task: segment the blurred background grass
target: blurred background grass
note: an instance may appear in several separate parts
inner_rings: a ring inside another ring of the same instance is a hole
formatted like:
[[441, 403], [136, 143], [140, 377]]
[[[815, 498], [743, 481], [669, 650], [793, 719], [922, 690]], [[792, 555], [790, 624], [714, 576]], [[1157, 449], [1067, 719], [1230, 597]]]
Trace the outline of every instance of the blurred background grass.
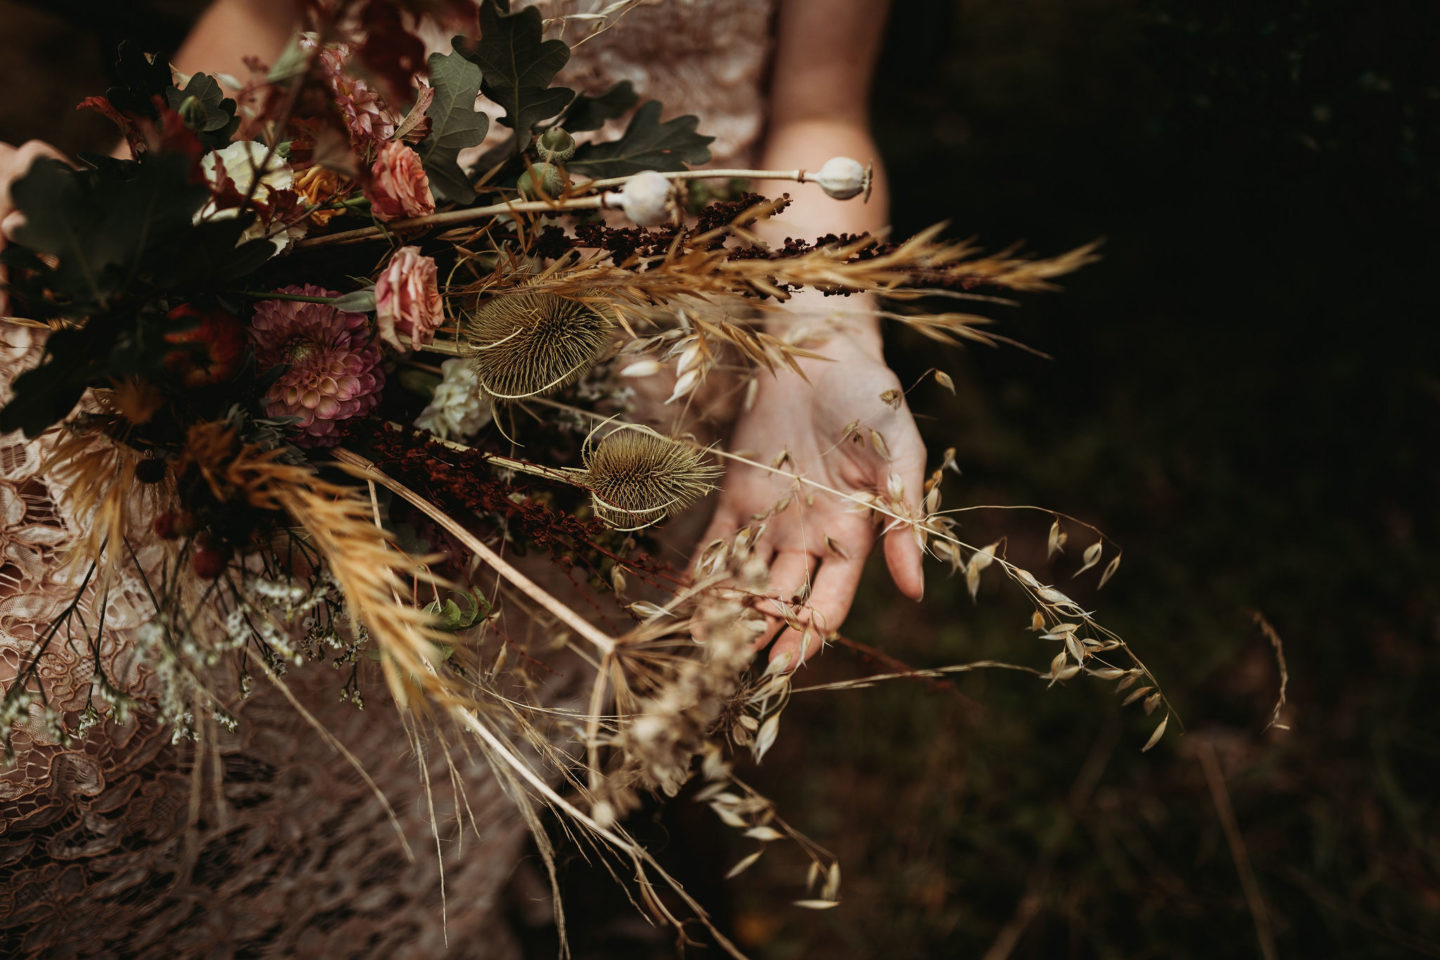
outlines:
[[[1011, 559], [1063, 584], [1133, 645], [1164, 683], [1185, 724], [1148, 755], [1137, 752], [1153, 725], [1096, 681], [1049, 689], [1019, 674], [972, 674], [947, 685], [901, 683], [871, 690], [797, 697], [785, 714], [783, 736], [753, 780], [794, 824], [842, 858], [845, 904], [822, 914], [791, 909], [805, 866], [778, 845], [734, 883], [714, 879], [749, 850], [693, 805], [671, 804], [638, 826], [758, 957], [1261, 957], [1256, 915], [1282, 957], [1440, 956], [1440, 833], [1437, 829], [1437, 486], [1436, 215], [1440, 210], [1440, 21], [1433, 3], [1335, 0], [896, 0], [875, 101], [876, 127], [893, 180], [898, 233], [946, 219], [953, 235], [1050, 254], [1102, 236], [1104, 260], [1017, 309], [996, 308], [1000, 331], [1054, 357], [1048, 361], [1014, 349], [945, 351], [903, 334], [890, 341], [890, 358], [908, 384], [938, 361], [956, 379], [958, 397], [926, 380], [911, 397], [933, 450], [955, 445], [964, 477], [946, 481], [946, 505], [1038, 504], [1101, 526], [1126, 549], [1120, 574], [1097, 595], [1093, 573], [1068, 581], [1087, 538], [1073, 526], [1070, 551], [1052, 567], [1043, 560], [1048, 514], [968, 513], [961, 534], [977, 545], [1006, 536]], [[0, 70], [6, 89], [0, 140], [45, 136], [72, 150], [107, 136], [69, 106], [101, 88], [109, 51], [143, 6], [150, 37], [173, 43], [198, 4], [1, 3]], [[1053, 650], [1025, 630], [1030, 609], [992, 572], [973, 606], [959, 581], [934, 574], [923, 607], [894, 599], [881, 576], [872, 577], [847, 633], [917, 667], [995, 657], [1044, 666]], [[566, 866], [577, 956], [674, 956], [670, 941], [646, 935], [605, 878], [577, 858]], [[1259, 610], [1283, 636], [1290, 670], [1288, 732], [1265, 728], [1280, 684], [1271, 647], [1251, 618]], [[839, 647], [806, 672], [813, 683], [878, 669], [860, 651]], [[1256, 882], [1248, 899], [1217, 806], [1217, 784], [1233, 812]]]

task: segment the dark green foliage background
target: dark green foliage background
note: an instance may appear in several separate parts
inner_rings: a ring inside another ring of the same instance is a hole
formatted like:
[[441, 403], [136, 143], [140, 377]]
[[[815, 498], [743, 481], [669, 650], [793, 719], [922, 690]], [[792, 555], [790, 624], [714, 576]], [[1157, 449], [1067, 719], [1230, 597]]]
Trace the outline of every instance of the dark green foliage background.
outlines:
[[[1033, 502], [1096, 522], [1127, 548], [1121, 574], [1098, 596], [1085, 576], [1075, 591], [1161, 675], [1189, 731], [1139, 756], [1149, 725], [1096, 682], [1048, 690], [1015, 675], [972, 676], [946, 691], [913, 684], [795, 700], [759, 780], [793, 822], [842, 855], [846, 903], [822, 915], [787, 908], [804, 867], [777, 847], [735, 884], [712, 881], [750, 848], [723, 837], [709, 815], [675, 804], [645, 831], [755, 954], [770, 957], [983, 957], [1031, 894], [1033, 908], [1012, 957], [1258, 957], [1254, 925], [1197, 756], [1216, 751], [1283, 957], [1383, 958], [1440, 955], [1440, 832], [1436, 831], [1437, 707], [1437, 413], [1440, 409], [1435, 299], [1440, 33], [1432, 4], [1346, 0], [897, 0], [875, 103], [877, 129], [891, 174], [899, 233], [942, 219], [994, 249], [1018, 239], [1044, 254], [1104, 236], [1104, 260], [1015, 311], [997, 307], [1004, 332], [1055, 357], [974, 348], [943, 355], [960, 396], [925, 382], [911, 398], [934, 450], [955, 444], [966, 477], [947, 482], [947, 505]], [[1022, 629], [1030, 611], [994, 579], [973, 608], [958, 581], [932, 577], [924, 607], [893, 599], [878, 569], [847, 632], [917, 666], [994, 657], [1044, 664], [1051, 650]], [[609, 879], [578, 861], [566, 865], [576, 956], [674, 956], [673, 946], [601, 893]], [[1053, 571], [1043, 561], [1046, 516], [971, 514], [963, 531], [974, 544], [1008, 536], [1011, 557], [1063, 581], [1086, 542], [1079, 534]], [[1278, 685], [1272, 654], [1249, 615], [1261, 610], [1286, 639], [1293, 730], [1263, 732]], [[936, 361], [930, 344], [901, 334], [890, 342], [891, 359], [907, 383]], [[817, 682], [874, 668], [857, 653], [839, 648], [806, 673]], [[6, 97], [0, 140], [52, 135]], [[74, 84], [73, 101], [104, 87], [99, 54], [92, 72], [32, 83]], [[97, 147], [72, 127], [64, 147]]]

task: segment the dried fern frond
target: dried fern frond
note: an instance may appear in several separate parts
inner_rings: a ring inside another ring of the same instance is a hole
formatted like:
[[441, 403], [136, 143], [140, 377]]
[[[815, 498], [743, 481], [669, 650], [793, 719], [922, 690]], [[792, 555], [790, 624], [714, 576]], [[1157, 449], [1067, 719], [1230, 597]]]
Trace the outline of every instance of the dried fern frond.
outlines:
[[596, 514], [609, 524], [623, 529], [645, 526], [659, 521], [715, 489], [714, 481], [722, 471], [707, 460], [704, 451], [667, 438], [647, 427], [625, 424], [611, 432], [597, 443], [587, 443], [582, 453], [585, 483], [591, 491]]
[[607, 309], [554, 293], [528, 291], [492, 297], [482, 304], [462, 325], [463, 341], [483, 391], [496, 400], [513, 400], [550, 394], [577, 380], [592, 367], [609, 342], [614, 320]]

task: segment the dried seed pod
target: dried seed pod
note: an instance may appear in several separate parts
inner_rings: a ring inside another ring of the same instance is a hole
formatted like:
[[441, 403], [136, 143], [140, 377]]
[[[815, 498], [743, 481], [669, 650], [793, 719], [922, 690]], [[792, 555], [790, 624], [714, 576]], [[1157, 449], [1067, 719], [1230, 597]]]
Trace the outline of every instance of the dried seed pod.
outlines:
[[590, 369], [608, 344], [613, 321], [610, 311], [570, 298], [543, 292], [522, 292], [489, 298], [464, 324], [463, 334], [482, 392], [497, 400], [512, 400], [550, 394], [574, 382]]
[[665, 437], [647, 427], [623, 424], [593, 445], [587, 440], [582, 453], [586, 482], [592, 493], [592, 502], [597, 515], [608, 524], [624, 529], [632, 529], [658, 522], [714, 489], [720, 469], [708, 461], [704, 452]]

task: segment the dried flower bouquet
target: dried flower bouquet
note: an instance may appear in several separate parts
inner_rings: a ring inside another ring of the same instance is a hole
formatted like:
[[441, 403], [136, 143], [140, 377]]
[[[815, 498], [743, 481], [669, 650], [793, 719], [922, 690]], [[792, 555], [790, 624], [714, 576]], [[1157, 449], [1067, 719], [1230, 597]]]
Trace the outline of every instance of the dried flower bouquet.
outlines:
[[[869, 173], [859, 161], [837, 157], [817, 171], [691, 169], [710, 158], [698, 118], [660, 119], [659, 103], [641, 104], [618, 141], [576, 141], [637, 106], [625, 85], [593, 98], [551, 85], [567, 47], [543, 36], [538, 13], [482, 6], [483, 34], [416, 69], [418, 43], [402, 30], [377, 43], [352, 32], [344, 3], [313, 6], [311, 29], [228, 98], [214, 76], [177, 77], [163, 60], [122, 48], [119, 85], [85, 103], [119, 125], [133, 159], [83, 157], [80, 168], [43, 160], [13, 190], [28, 225], [4, 255], [15, 323], [48, 335], [40, 364], [15, 379], [0, 429], [57, 437], [45, 472], [64, 485], [85, 533], [68, 546], [76, 596], [5, 686], [0, 729], [39, 716], [63, 739], [149, 712], [182, 740], [239, 723], [252, 682], [286, 684], [287, 671], [329, 659], [339, 695], [363, 709], [371, 672], [381, 676], [415, 736], [459, 737], [489, 758], [533, 825], [538, 805], [557, 811], [577, 834], [631, 864], [647, 908], [681, 925], [651, 885], [666, 874], [620, 824], [641, 795], [704, 780], [696, 797], [761, 846], [730, 872], [747, 868], [769, 842], [791, 837], [811, 859], [809, 908], [839, 903], [840, 867], [735, 775], [737, 750], [759, 761], [774, 742], [794, 681], [785, 669], [753, 669], [753, 641], [777, 606], [755, 543], [769, 518], [827, 492], [910, 536], [975, 590], [993, 565], [1035, 602], [1033, 629], [1057, 650], [1046, 668], [983, 663], [886, 675], [912, 678], [989, 667], [1029, 670], [1051, 684], [1083, 674], [1110, 681], [1162, 717], [1147, 748], [1162, 736], [1171, 710], [1145, 667], [1077, 603], [988, 547], [962, 542], [940, 496], [950, 453], [910, 509], [900, 478], [866, 496], [843, 494], [795, 471], [783, 455], [771, 464], [686, 432], [684, 413], [716, 389], [747, 403], [760, 376], [811, 355], [803, 328], [779, 337], [756, 320], [801, 289], [883, 295], [894, 307], [882, 315], [944, 343], [1001, 341], [978, 315], [922, 307], [1040, 289], [1093, 258], [1089, 247], [1048, 259], [986, 254], [929, 230], [908, 239], [845, 235], [765, 246], [753, 230], [788, 202], [734, 189], [735, 180], [865, 201]], [[693, 568], [656, 555], [652, 529], [714, 491], [727, 459], [787, 477], [793, 492], [728, 539], [705, 544]], [[159, 681], [139, 691], [100, 665], [78, 699], [55, 699], [41, 671], [50, 645], [95, 645], [112, 583], [125, 575], [143, 581], [154, 610], [133, 636], [138, 658]], [[593, 675], [586, 709], [557, 710], [537, 700], [529, 677], [555, 655], [579, 659]], [[1089, 533], [1081, 570], [1113, 576], [1120, 555], [1084, 523], [1054, 519], [1051, 553], [1075, 530]], [[779, 603], [781, 617], [819, 646], [830, 640], [798, 594]], [[489, 130], [477, 96], [501, 105], [508, 137], [465, 166]], [[828, 441], [887, 450], [883, 434], [856, 421]], [[661, 381], [662, 417], [648, 415], [634, 388]]]

